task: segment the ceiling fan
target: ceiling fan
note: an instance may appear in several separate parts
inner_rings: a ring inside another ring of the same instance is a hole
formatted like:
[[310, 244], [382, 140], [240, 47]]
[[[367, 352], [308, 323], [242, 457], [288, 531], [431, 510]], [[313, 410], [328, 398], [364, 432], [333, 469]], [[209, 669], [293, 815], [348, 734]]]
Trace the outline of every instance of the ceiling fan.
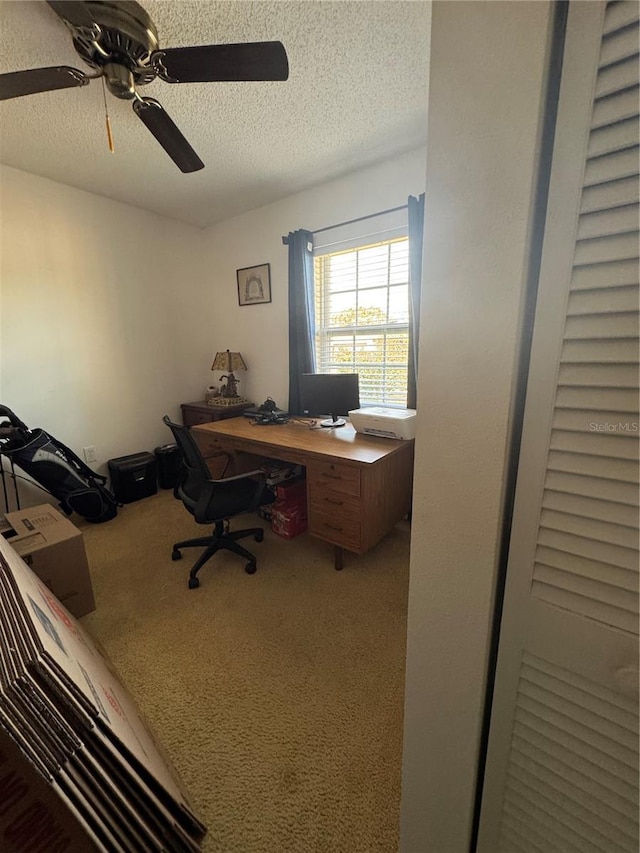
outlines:
[[93, 79], [102, 77], [108, 90], [118, 98], [131, 100], [134, 111], [183, 173], [192, 172], [203, 168], [204, 164], [158, 101], [138, 94], [137, 87], [150, 83], [157, 77], [168, 83], [287, 80], [289, 71], [286, 50], [280, 41], [185, 47], [161, 49], [155, 25], [144, 9], [134, 0], [47, 0], [48, 4], [70, 29], [75, 49], [84, 62], [96, 70], [91, 75], [70, 66], [55, 66], [0, 74], [0, 101], [42, 92], [87, 85]]

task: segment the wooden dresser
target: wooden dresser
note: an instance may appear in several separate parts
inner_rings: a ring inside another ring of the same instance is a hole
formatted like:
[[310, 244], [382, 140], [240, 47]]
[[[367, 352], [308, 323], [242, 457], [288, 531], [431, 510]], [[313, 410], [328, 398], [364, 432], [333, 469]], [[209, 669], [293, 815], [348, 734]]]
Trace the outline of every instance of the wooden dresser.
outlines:
[[235, 417], [242, 414], [246, 410], [254, 406], [254, 403], [248, 402], [235, 406], [221, 407], [215, 407], [207, 405], [206, 401], [196, 401], [198, 402], [186, 403], [181, 404], [183, 425], [189, 427], [197, 425]]

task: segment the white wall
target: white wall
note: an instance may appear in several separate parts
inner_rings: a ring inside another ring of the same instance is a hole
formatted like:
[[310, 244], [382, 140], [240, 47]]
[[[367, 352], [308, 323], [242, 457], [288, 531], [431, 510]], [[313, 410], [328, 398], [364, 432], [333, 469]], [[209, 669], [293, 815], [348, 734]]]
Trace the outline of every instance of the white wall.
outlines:
[[[240, 374], [239, 392], [260, 404], [269, 395], [284, 409], [288, 403], [288, 249], [282, 243], [282, 236], [300, 228], [313, 230], [407, 203], [408, 194], [417, 195], [424, 191], [425, 151], [421, 149], [333, 181], [219, 224], [203, 232], [202, 268], [199, 278], [191, 285], [192, 298], [183, 318], [191, 331], [186, 342], [186, 360], [193, 368], [192, 380], [189, 386], [193, 399], [201, 398], [207, 385], [218, 381], [220, 374], [209, 370], [215, 350], [228, 349], [242, 352], [249, 368], [246, 374]], [[237, 298], [236, 269], [266, 263], [271, 263], [272, 303], [239, 307]]]
[[[311, 230], [401, 204], [424, 189], [425, 152], [421, 149], [203, 230], [7, 167], [1, 168], [0, 225], [0, 295], [1, 317], [0, 403], [10, 407], [31, 429], [40, 425], [81, 455], [81, 448], [94, 444], [99, 458], [94, 468], [105, 473], [107, 459], [152, 448], [171, 439], [160, 419], [165, 412], [178, 419], [180, 403], [204, 398], [205, 387], [220, 378], [209, 370], [216, 349], [241, 350], [249, 366], [248, 374], [240, 374], [240, 391], [259, 402], [269, 395], [285, 408], [288, 394], [288, 352], [287, 251], [281, 236], [302, 226]], [[240, 308], [237, 298], [236, 269], [262, 263], [271, 263], [272, 303]], [[43, 494], [26, 489], [23, 505], [41, 500]]]
[[429, 103], [424, 266], [414, 498], [412, 531], [401, 836], [403, 853], [467, 853], [469, 844], [503, 493], [506, 454], [525, 277], [550, 8], [548, 2], [434, 2], [433, 7]]
[[2, 317], [0, 402], [12, 409], [30, 428], [43, 427], [81, 455], [81, 447], [95, 445], [98, 457], [97, 470], [105, 470], [105, 462], [111, 457], [153, 448], [172, 439], [160, 418], [166, 413], [177, 416], [188, 370], [180, 348], [189, 328], [177, 305], [185, 298], [184, 283], [194, 279], [195, 248], [201, 233], [195, 228], [4, 166], [0, 204], [0, 269]]

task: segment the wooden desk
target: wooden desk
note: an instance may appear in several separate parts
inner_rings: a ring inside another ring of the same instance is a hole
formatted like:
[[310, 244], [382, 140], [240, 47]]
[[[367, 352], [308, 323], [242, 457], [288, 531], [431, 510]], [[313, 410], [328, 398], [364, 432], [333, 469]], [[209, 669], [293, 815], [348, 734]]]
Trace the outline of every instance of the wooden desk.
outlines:
[[[336, 429], [310, 429], [305, 423], [290, 423], [283, 425], [254, 425], [249, 418], [236, 418], [213, 423], [194, 425], [192, 429], [204, 456], [214, 462], [214, 457], [222, 451], [232, 452], [241, 464], [243, 454], [303, 465], [306, 469], [308, 524], [309, 533], [335, 545], [335, 568], [340, 569], [343, 564], [343, 550], [363, 554], [376, 544], [410, 510], [413, 470], [414, 441], [397, 441], [358, 434], [350, 424]], [[256, 461], [252, 458], [248, 467], [256, 468]]]

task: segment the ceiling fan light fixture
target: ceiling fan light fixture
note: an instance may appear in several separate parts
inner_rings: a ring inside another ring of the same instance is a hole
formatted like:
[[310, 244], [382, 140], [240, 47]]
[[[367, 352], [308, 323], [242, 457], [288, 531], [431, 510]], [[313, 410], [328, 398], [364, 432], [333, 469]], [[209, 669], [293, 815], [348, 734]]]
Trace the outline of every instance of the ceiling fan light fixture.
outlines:
[[104, 67], [104, 78], [107, 88], [115, 97], [126, 100], [130, 100], [136, 97], [135, 84], [133, 75], [129, 69], [122, 65], [115, 63], [107, 63]]

